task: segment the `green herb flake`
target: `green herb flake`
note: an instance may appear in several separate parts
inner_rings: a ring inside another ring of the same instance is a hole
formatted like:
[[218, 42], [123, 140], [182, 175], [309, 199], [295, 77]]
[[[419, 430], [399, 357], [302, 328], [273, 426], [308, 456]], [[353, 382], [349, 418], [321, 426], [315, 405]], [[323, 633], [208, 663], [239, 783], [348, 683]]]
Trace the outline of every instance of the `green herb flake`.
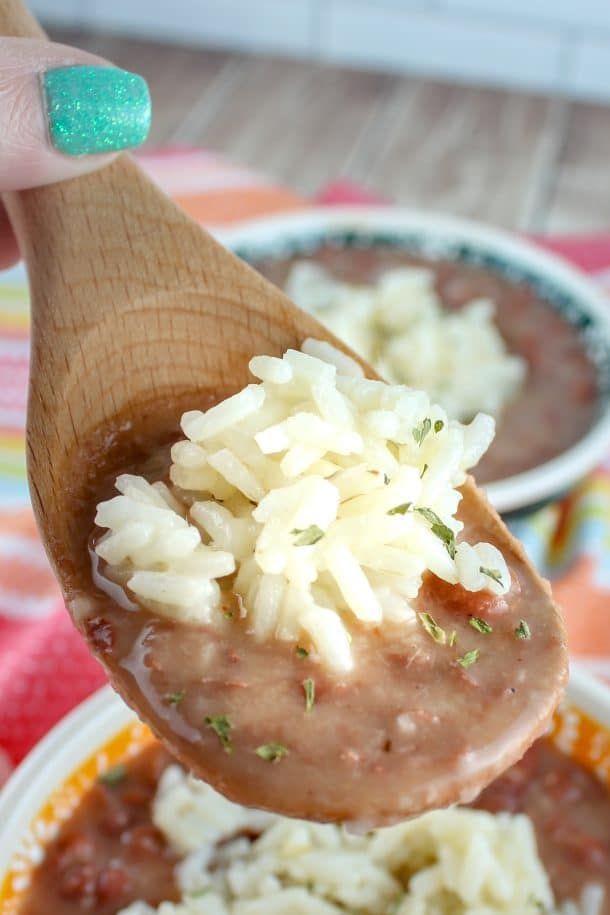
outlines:
[[445, 630], [440, 627], [431, 615], [426, 612], [420, 612], [418, 616], [426, 632], [439, 644], [446, 644], [447, 638]]
[[422, 479], [428, 470], [429, 469], [429, 465], [426, 463], [425, 463], [420, 473], [420, 479]]
[[230, 610], [223, 610], [223, 616], [227, 619], [233, 619], [233, 612]]
[[412, 431], [413, 438], [418, 445], [421, 446], [424, 440], [430, 432], [432, 428], [432, 422], [430, 418], [426, 417], [419, 426], [415, 427]]
[[384, 485], [388, 486], [390, 482], [390, 478], [388, 474], [384, 473], [383, 475], [383, 479]]
[[494, 581], [501, 586], [503, 586], [503, 582], [501, 572], [496, 569], [492, 569], [480, 566], [479, 571], [480, 573], [488, 577]]
[[200, 898], [212, 891], [212, 887], [207, 887], [197, 890], [191, 891], [187, 893], [188, 898], [195, 899]]
[[295, 649], [295, 653], [298, 658], [303, 659], [309, 657], [309, 651], [303, 647], [297, 645]]
[[477, 631], [483, 634], [489, 634], [493, 632], [493, 627], [489, 623], [482, 619], [474, 616], [469, 616], [469, 622], [470, 626]]
[[440, 419], [435, 421], [434, 426], [434, 431], [437, 435], [444, 427], [444, 422]]
[[294, 546], [308, 546], [313, 545], [320, 541], [324, 536], [325, 532], [316, 525], [311, 525], [307, 528], [303, 529], [294, 529], [290, 532], [295, 536]]
[[178, 692], [173, 693], [169, 693], [164, 696], [165, 701], [169, 704], [174, 706], [178, 706], [182, 702], [187, 692], [183, 690]]
[[406, 893], [400, 893], [391, 903], [387, 910], [386, 915], [397, 915], [400, 908], [407, 895]]
[[226, 753], [232, 753], [232, 743], [230, 735], [232, 724], [227, 716], [222, 715], [220, 716], [206, 716], [205, 723], [217, 736]]
[[276, 742], [272, 742], [259, 746], [255, 751], [258, 756], [262, 759], [269, 762], [274, 762], [279, 760], [288, 753], [288, 749], [281, 744]]
[[432, 533], [442, 541], [451, 558], [455, 558], [456, 549], [454, 532], [445, 524], [435, 512], [428, 508], [424, 507], [417, 507], [413, 510], [418, 512], [424, 519], [430, 523]]
[[457, 659], [457, 663], [464, 669], [467, 669], [475, 663], [478, 659], [480, 655], [479, 649], [475, 649], [468, 651], [461, 657]]
[[454, 647], [457, 641], [457, 633], [454, 629], [450, 634], [448, 638], [448, 643], [449, 647]]
[[315, 702], [315, 681], [310, 678], [306, 678], [302, 684], [305, 695], [305, 707], [307, 712], [311, 711]]
[[122, 783], [127, 778], [127, 769], [125, 765], [121, 764], [117, 764], [99, 776], [98, 781], [109, 787], [115, 787]]
[[531, 637], [531, 631], [529, 625], [524, 619], [520, 620], [518, 627], [515, 630], [515, 634], [519, 639], [524, 640], [529, 640]]
[[394, 515], [405, 515], [409, 510], [412, 504], [411, 502], [407, 502], [396, 506], [389, 510], [387, 514], [391, 516]]

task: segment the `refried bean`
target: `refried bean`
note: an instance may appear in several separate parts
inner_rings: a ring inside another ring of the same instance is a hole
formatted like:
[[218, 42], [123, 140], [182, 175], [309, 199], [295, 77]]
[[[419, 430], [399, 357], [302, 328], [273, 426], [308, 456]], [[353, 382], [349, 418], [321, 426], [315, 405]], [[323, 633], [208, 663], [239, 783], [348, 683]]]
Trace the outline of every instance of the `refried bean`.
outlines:
[[125, 764], [112, 770], [88, 791], [54, 840], [48, 845], [44, 859], [36, 870], [26, 899], [20, 910], [20, 915], [75, 915], [90, 911], [100, 915], [112, 915], [135, 900], [141, 899], [157, 907], [163, 900], [177, 901], [180, 897], [174, 878], [174, 866], [178, 859], [152, 821], [152, 804], [161, 774], [171, 759], [164, 749], [155, 744]]
[[[74, 915], [85, 912], [112, 915], [138, 898], [154, 906], [164, 899], [177, 900], [178, 893], [172, 872], [177, 859], [153, 824], [151, 806], [159, 776], [171, 760], [162, 746], [155, 744], [127, 763], [113, 785], [98, 784], [85, 795], [78, 807], [47, 848], [45, 857], [34, 873], [32, 884], [18, 915]], [[610, 915], [610, 795], [597, 779], [584, 768], [558, 751], [548, 740], [541, 740], [528, 751], [524, 758], [486, 789], [473, 806], [493, 812], [526, 813], [534, 824], [540, 856], [549, 874], [557, 901], [576, 900], [589, 882], [602, 885], [607, 893], [602, 915]]]
[[[524, 734], [532, 741], [543, 732], [566, 677], [564, 637], [549, 595], [538, 584], [517, 552], [505, 555], [512, 578], [511, 592], [498, 598], [489, 592], [469, 592], [427, 574], [413, 609], [431, 615], [447, 636], [440, 645], [419, 622], [409, 625], [386, 622], [382, 627], [354, 625], [352, 633], [353, 670], [342, 676], [309, 657], [299, 657], [292, 642], [254, 640], [226, 581], [226, 617], [212, 625], [175, 622], [132, 603], [126, 610], [92, 581], [85, 594], [72, 596], [78, 606], [77, 623], [123, 696], [160, 737], [171, 735], [171, 750], [200, 774], [229, 799], [292, 816], [352, 824], [359, 829], [388, 824], [455, 799], [465, 802], [522, 753]], [[83, 546], [92, 527], [95, 504], [111, 492], [117, 471], [137, 472], [159, 480], [168, 461], [168, 448], [156, 450], [130, 430], [115, 440], [116, 452], [104, 484], [99, 464], [91, 480], [92, 493], [83, 497]], [[493, 542], [499, 531], [478, 519], [475, 505], [464, 499], [459, 510], [468, 540]], [[258, 749], [278, 742], [286, 751], [275, 762], [263, 758]], [[305, 708], [303, 681], [315, 680], [315, 707], [309, 711]], [[134, 441], [145, 447], [149, 463], [128, 460]], [[228, 719], [230, 748], [212, 720]], [[473, 627], [471, 617], [486, 620], [492, 632]], [[529, 639], [516, 634], [522, 619], [529, 623]], [[100, 575], [105, 567], [89, 547]], [[183, 696], [177, 705], [170, 697]]]

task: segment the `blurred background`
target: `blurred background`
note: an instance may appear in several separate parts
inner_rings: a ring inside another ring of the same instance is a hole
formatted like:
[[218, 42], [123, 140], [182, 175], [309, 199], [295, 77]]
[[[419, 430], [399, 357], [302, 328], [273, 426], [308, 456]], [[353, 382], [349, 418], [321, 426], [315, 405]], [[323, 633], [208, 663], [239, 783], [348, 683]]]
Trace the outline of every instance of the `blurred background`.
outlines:
[[608, 157], [610, 146], [610, 0], [170, 0], [32, 0], [31, 5], [56, 39], [76, 43], [148, 77], [156, 109], [150, 145], [195, 144], [220, 151], [233, 160], [252, 166], [307, 195], [341, 175], [401, 203], [443, 210], [530, 232], [567, 232], [600, 229], [610, 224]]

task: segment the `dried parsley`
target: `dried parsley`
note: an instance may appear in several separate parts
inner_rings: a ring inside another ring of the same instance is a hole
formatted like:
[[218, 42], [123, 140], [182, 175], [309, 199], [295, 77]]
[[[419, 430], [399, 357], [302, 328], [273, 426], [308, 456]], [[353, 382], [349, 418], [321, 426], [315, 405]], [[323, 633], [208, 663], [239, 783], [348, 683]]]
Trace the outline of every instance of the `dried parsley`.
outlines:
[[227, 716], [222, 715], [220, 716], [206, 716], [205, 723], [217, 736], [226, 753], [231, 753], [233, 749], [230, 734], [232, 728], [232, 724]]
[[302, 684], [305, 695], [305, 707], [307, 712], [311, 711], [314, 705], [315, 699], [315, 681], [310, 678], [306, 678]]
[[412, 504], [411, 502], [407, 502], [396, 506], [391, 509], [386, 513], [389, 515], [402, 515], [406, 514], [409, 510]]
[[492, 569], [484, 567], [480, 567], [479, 570], [480, 573], [488, 577], [494, 581], [498, 584], [502, 586], [503, 584], [502, 576], [500, 571], [496, 569]]
[[515, 630], [515, 635], [520, 639], [525, 640], [529, 640], [531, 637], [531, 632], [530, 628], [528, 624], [525, 620], [520, 620], [518, 627]]
[[429, 467], [430, 466], [426, 463], [425, 463], [420, 473], [420, 479], [424, 477], [425, 473], [428, 471]]
[[223, 616], [227, 619], [232, 619], [233, 617], [233, 612], [230, 610], [223, 610]]
[[483, 634], [489, 634], [493, 632], [493, 627], [489, 623], [482, 619], [474, 616], [469, 616], [469, 623], [472, 628]]
[[444, 427], [444, 422], [440, 419], [435, 421], [434, 426], [434, 431], [435, 433], [439, 433]]
[[173, 693], [169, 693], [164, 696], [165, 701], [169, 704], [174, 706], [178, 706], [183, 700], [186, 694], [185, 690]]
[[466, 669], [473, 665], [477, 661], [479, 657], [480, 653], [479, 649], [475, 648], [475, 649], [468, 651], [461, 657], [457, 659], [457, 663], [463, 668]]
[[383, 476], [384, 485], [389, 485], [390, 481], [390, 476], [389, 478], [388, 474], [384, 473]]
[[449, 647], [453, 647], [456, 643], [457, 641], [457, 633], [454, 629], [450, 634], [448, 639], [448, 643]]
[[316, 525], [311, 525], [307, 528], [303, 529], [294, 529], [290, 532], [295, 536], [294, 546], [306, 546], [313, 545], [320, 541], [324, 536], [325, 532]]
[[432, 533], [442, 541], [451, 558], [455, 558], [456, 549], [454, 532], [447, 526], [433, 510], [425, 507], [417, 507], [413, 510], [418, 512], [424, 519], [430, 523]]
[[430, 432], [432, 428], [432, 422], [430, 418], [426, 417], [419, 426], [415, 427], [412, 431], [413, 438], [420, 447], [426, 437]]
[[309, 656], [309, 651], [303, 647], [297, 645], [295, 648], [295, 653], [298, 658], [303, 659]]
[[288, 753], [288, 749], [281, 744], [276, 742], [272, 742], [259, 746], [255, 751], [258, 756], [264, 760], [270, 762], [274, 762], [280, 759]]
[[439, 644], [445, 644], [447, 640], [445, 629], [442, 629], [430, 614], [426, 612], [420, 612], [418, 615], [423, 626], [427, 633]]
[[99, 776], [98, 781], [107, 786], [112, 787], [116, 787], [126, 779], [127, 775], [127, 769], [125, 765], [121, 764], [117, 764], [117, 765], [109, 769], [104, 773]]

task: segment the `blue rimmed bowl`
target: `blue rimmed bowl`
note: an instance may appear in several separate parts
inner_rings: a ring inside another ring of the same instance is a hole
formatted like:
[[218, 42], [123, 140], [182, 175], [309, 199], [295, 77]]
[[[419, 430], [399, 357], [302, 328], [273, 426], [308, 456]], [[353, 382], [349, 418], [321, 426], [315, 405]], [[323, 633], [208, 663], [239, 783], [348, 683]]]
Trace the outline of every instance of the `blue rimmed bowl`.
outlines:
[[594, 367], [597, 382], [596, 403], [591, 425], [580, 439], [554, 457], [513, 476], [495, 480], [486, 485], [488, 496], [497, 509], [504, 512], [524, 509], [564, 493], [610, 455], [610, 304], [596, 286], [564, 260], [506, 232], [472, 222], [393, 207], [350, 206], [339, 208], [312, 208], [291, 214], [260, 219], [217, 232], [217, 237], [241, 257], [254, 265], [268, 259], [282, 259], [313, 254], [322, 246], [327, 244], [353, 251], [389, 247], [433, 260], [448, 260], [483, 269], [510, 282], [529, 286], [539, 299], [564, 317], [576, 330]]

